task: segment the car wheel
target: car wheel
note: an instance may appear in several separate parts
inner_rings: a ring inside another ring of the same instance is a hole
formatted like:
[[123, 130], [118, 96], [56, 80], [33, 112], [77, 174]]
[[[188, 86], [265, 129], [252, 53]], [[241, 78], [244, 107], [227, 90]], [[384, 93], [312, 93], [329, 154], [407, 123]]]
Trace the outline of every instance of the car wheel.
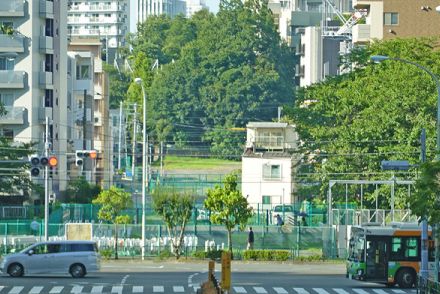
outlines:
[[81, 278], [85, 276], [86, 275], [86, 271], [84, 266], [81, 264], [75, 264], [71, 265], [69, 272], [73, 278]]
[[19, 277], [23, 276], [24, 272], [24, 269], [22, 265], [18, 263], [14, 263], [10, 265], [9, 264], [7, 271], [8, 274], [12, 277]]
[[413, 271], [409, 269], [403, 269], [398, 272], [396, 280], [399, 285], [400, 288], [408, 288], [412, 287], [415, 282], [415, 276]]

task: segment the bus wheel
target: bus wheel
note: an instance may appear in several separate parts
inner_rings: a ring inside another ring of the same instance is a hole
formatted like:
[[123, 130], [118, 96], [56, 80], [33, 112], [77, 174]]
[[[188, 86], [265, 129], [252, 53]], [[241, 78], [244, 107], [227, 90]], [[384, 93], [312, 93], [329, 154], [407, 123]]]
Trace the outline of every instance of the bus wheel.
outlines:
[[415, 276], [413, 271], [409, 269], [405, 268], [398, 272], [396, 279], [398, 284], [400, 288], [408, 288], [412, 287], [415, 282]]

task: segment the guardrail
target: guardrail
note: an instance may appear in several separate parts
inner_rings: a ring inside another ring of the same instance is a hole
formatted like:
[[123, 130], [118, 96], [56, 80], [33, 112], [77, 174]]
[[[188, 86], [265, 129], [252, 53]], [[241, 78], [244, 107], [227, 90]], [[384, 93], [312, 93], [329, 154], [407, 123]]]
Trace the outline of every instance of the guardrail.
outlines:
[[424, 294], [439, 294], [440, 292], [440, 283], [433, 280], [429, 278], [427, 279], [424, 278], [419, 275], [418, 278], [417, 289], [417, 293]]

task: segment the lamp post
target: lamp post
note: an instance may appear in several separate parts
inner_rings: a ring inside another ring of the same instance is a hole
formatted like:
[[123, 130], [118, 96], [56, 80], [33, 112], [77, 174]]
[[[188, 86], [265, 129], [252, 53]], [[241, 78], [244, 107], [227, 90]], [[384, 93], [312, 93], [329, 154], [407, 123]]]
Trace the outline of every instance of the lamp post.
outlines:
[[143, 97], [143, 130], [142, 134], [143, 134], [142, 140], [143, 144], [142, 155], [142, 209], [142, 226], [141, 224], [142, 232], [141, 251], [142, 257], [143, 261], [145, 257], [145, 225], [146, 195], [146, 191], [147, 159], [146, 152], [147, 148], [146, 143], [146, 119], [147, 115], [146, 106], [146, 101], [147, 101], [144, 87], [142, 83], [142, 78], [135, 78], [135, 82], [140, 85], [141, 85]]
[[[380, 55], [374, 55], [369, 58], [374, 62], [379, 63], [383, 61], [389, 60], [398, 61], [409, 64], [415, 66], [420, 69], [429, 74], [436, 84], [437, 92], [437, 110], [436, 133], [436, 159], [439, 160], [440, 158], [440, 93], [440, 82], [438, 78], [435, 74], [425, 67], [417, 63], [407, 60], [399, 58], [391, 57]], [[420, 275], [425, 281], [428, 277], [428, 226], [426, 216], [423, 216], [422, 220], [421, 245], [421, 266]], [[435, 264], [436, 274], [439, 270], [438, 259], [438, 255], [436, 251], [436, 260]], [[437, 281], [438, 274], [435, 275]]]

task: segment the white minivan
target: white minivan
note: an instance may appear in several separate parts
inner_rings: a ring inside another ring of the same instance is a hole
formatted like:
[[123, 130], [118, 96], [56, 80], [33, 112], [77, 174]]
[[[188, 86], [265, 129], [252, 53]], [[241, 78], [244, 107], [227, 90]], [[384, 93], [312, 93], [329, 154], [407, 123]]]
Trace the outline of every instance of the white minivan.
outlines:
[[17, 253], [6, 255], [2, 260], [0, 266], [0, 272], [8, 274], [13, 277], [19, 277], [26, 274], [69, 273], [72, 277], [77, 278], [83, 277], [88, 273], [100, 271], [100, 256], [97, 249], [96, 243], [92, 241], [49, 241], [36, 243], [28, 247]]

